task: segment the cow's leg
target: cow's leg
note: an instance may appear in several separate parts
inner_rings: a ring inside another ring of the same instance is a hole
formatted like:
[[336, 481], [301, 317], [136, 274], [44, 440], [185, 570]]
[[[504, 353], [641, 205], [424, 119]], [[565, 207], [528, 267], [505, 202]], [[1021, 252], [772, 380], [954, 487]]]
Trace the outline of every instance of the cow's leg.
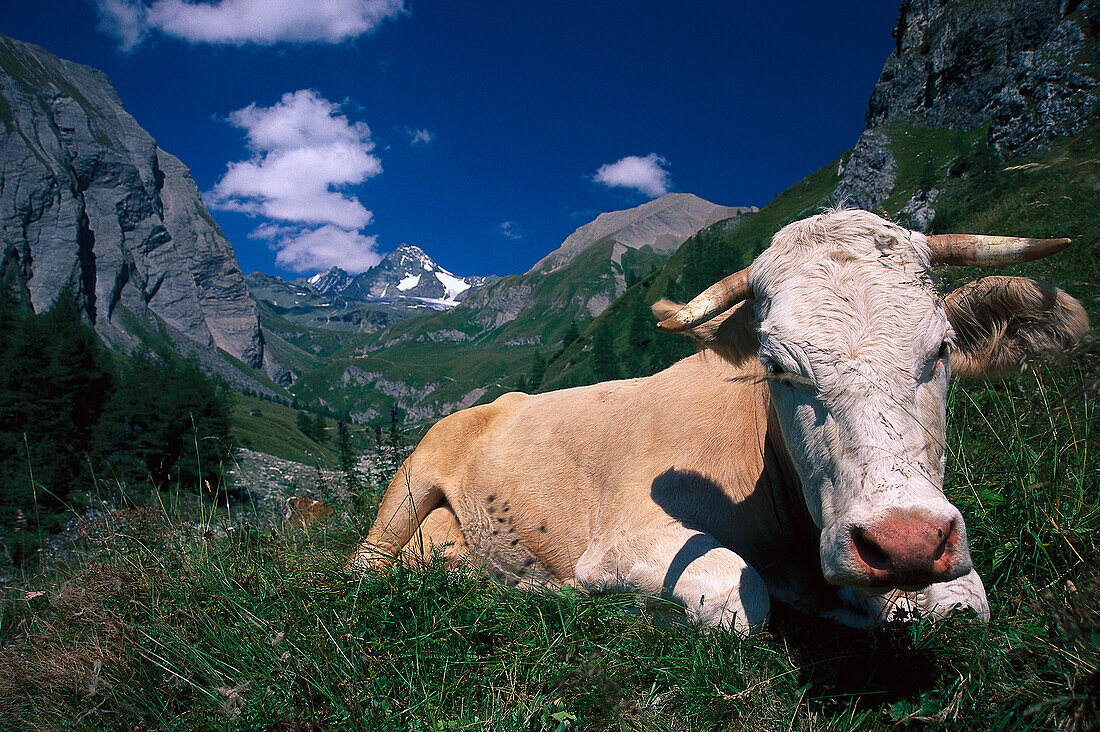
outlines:
[[434, 551], [441, 551], [447, 568], [457, 567], [467, 555], [469, 550], [460, 528], [457, 518], [450, 507], [445, 504], [430, 512], [420, 524], [402, 550], [402, 556], [415, 563], [428, 563]]
[[578, 562], [575, 573], [577, 586], [592, 592], [632, 592], [674, 599], [684, 605], [689, 618], [700, 625], [724, 628], [744, 637], [765, 623], [770, 611], [770, 601], [767, 589], [760, 575], [738, 555], [723, 546], [711, 536], [676, 524], [656, 530], [643, 529], [631, 532], [631, 537], [604, 542], [594, 538]]
[[868, 596], [872, 616], [882, 620], [901, 618], [915, 614], [936, 619], [945, 618], [958, 609], [969, 608], [975, 611], [980, 620], [988, 622], [990, 615], [989, 605], [983, 583], [976, 571], [972, 570], [969, 574], [947, 582], [932, 584], [922, 590], [910, 592], [896, 590], [885, 594]]

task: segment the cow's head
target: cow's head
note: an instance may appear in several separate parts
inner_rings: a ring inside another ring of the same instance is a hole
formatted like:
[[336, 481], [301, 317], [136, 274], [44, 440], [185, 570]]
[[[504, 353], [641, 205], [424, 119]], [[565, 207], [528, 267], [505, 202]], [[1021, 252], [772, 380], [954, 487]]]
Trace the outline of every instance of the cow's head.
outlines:
[[971, 571], [964, 519], [942, 494], [947, 391], [951, 373], [971, 376], [1019, 369], [1031, 360], [1057, 355], [1089, 329], [1082, 305], [1061, 290], [1030, 279], [997, 276], [978, 280], [941, 297], [928, 273], [933, 264], [1009, 263], [1038, 258], [1062, 249], [1070, 240], [1038, 240], [975, 236], [929, 236], [904, 229], [865, 211], [841, 210], [812, 217], [784, 227], [751, 266], [720, 281], [683, 307], [664, 301], [654, 305], [662, 331], [687, 333], [735, 364], [757, 357], [763, 364], [786, 447], [799, 474], [807, 508], [821, 530], [820, 555], [823, 574], [831, 583], [872, 587], [911, 587], [950, 580]]

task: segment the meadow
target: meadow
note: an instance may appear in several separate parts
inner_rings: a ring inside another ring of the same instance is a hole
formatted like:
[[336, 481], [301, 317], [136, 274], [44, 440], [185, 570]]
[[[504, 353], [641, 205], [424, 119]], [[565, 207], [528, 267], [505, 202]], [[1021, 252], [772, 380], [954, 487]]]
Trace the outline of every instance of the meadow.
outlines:
[[993, 620], [987, 626], [965, 616], [942, 622], [897, 622], [870, 632], [848, 630], [775, 605], [768, 631], [745, 640], [689, 626], [677, 607], [644, 605], [631, 596], [584, 597], [572, 592], [519, 592], [472, 572], [446, 571], [439, 560], [424, 569], [398, 566], [365, 578], [343, 571], [347, 554], [367, 528], [386, 470], [358, 476], [359, 496], [341, 502], [342, 485], [313, 486], [335, 509], [332, 515], [309, 523], [262, 516], [244, 502], [227, 513], [215, 491], [158, 492], [142, 503], [117, 505], [73, 520], [65, 552], [15, 578], [0, 600], [0, 727], [15, 730], [281, 730], [390, 729], [873, 730], [895, 728], [1089, 730], [1100, 720], [1100, 528], [1096, 346], [1087, 344], [1067, 365], [1037, 367], [1012, 378], [955, 384], [950, 395], [948, 493], [967, 519], [975, 562], [989, 589]]

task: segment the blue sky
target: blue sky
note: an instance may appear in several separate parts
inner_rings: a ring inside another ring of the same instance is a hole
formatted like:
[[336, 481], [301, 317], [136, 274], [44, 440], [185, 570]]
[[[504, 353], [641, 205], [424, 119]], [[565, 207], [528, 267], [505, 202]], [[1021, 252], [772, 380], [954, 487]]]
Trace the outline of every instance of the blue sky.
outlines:
[[888, 0], [797, 2], [435, 2], [428, 0], [78, 0], [0, 0], [0, 32], [106, 71], [128, 110], [161, 146], [188, 165], [247, 273], [255, 269], [288, 277], [311, 273], [336, 262], [357, 271], [403, 242], [415, 243], [456, 274], [505, 274], [524, 271], [597, 213], [637, 205], [665, 191], [690, 192], [724, 205], [760, 205], [853, 145], [860, 133], [869, 94], [891, 49], [898, 5]]

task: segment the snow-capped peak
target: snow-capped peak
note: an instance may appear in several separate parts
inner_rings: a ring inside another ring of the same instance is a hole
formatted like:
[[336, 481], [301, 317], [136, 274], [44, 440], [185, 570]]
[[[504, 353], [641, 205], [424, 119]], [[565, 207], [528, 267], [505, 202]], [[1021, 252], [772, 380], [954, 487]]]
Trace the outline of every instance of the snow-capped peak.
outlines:
[[416, 299], [436, 307], [452, 307], [472, 288], [481, 286], [496, 278], [472, 277], [460, 277], [441, 267], [419, 247], [404, 243], [386, 255], [377, 266], [353, 277], [337, 267], [310, 277], [307, 282], [317, 290], [326, 293], [337, 293], [350, 300], [403, 299]]

